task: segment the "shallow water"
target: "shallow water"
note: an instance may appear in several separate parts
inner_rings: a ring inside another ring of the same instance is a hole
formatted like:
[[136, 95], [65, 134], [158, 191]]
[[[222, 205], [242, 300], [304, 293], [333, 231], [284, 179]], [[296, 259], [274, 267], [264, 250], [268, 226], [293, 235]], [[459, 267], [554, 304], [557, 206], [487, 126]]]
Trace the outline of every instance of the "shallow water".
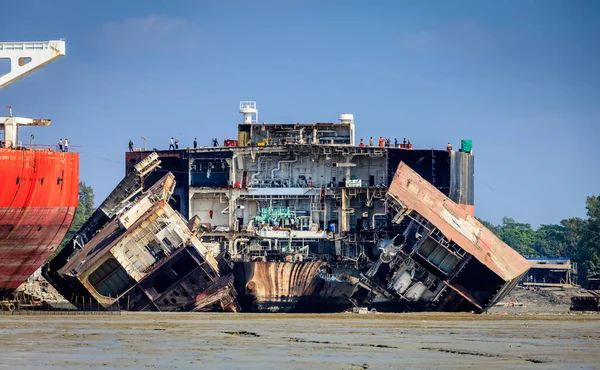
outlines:
[[97, 368], [242, 368], [259, 369], [270, 368], [291, 369], [324, 368], [332, 369], [397, 368], [462, 368], [470, 366], [487, 366], [511, 368], [594, 368], [600, 366], [600, 315], [571, 315], [533, 316], [446, 314], [427, 314], [361, 315], [345, 314], [323, 315], [257, 314], [125, 313], [121, 315], [92, 315], [72, 316], [60, 315], [0, 316], [0, 367], [32, 368], [46, 367], [66, 369]]

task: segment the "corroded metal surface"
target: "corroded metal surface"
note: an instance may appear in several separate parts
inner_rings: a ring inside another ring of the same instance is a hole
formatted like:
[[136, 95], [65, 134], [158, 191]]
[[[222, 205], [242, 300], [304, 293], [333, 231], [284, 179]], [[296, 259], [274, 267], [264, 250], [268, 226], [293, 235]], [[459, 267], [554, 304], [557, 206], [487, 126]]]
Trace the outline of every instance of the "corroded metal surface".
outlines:
[[111, 222], [116, 215], [124, 211], [130, 204], [131, 200], [143, 192], [143, 178], [160, 164], [155, 153], [149, 153], [146, 158], [135, 165], [132, 169], [94, 212], [73, 238], [60, 250], [46, 262], [42, 268], [42, 274], [64, 297], [72, 297], [87, 293], [78, 290], [70, 285], [67, 278], [62, 275], [57, 272], [67, 264], [73, 254], [84, 247], [88, 242], [100, 232], [106, 235], [112, 235], [104, 227]]
[[233, 272], [221, 277], [221, 278], [203, 292], [196, 296], [195, 301], [191, 310], [195, 312], [219, 311], [230, 312], [239, 312], [241, 309], [239, 305], [237, 292], [236, 292], [234, 284], [234, 277]]
[[401, 163], [395, 175], [387, 195], [390, 200], [397, 202], [408, 210], [414, 210], [430, 222], [443, 233], [445, 237], [457, 244], [504, 280], [508, 281], [523, 275], [530, 267], [526, 259], [502, 241], [466, 211], [436, 189], [405, 164]]
[[78, 201], [79, 157], [77, 153], [58, 153], [46, 150], [14, 150], [0, 147], [0, 295], [10, 293], [31, 275], [53, 252], [61, 242], [69, 228], [74, 217]]
[[172, 193], [174, 182], [174, 175], [168, 174], [129, 204], [96, 232], [87, 243], [58, 270], [54, 280], [60, 286], [62, 291], [73, 292], [64, 296], [77, 306], [87, 303], [95, 303], [107, 309], [117, 308], [139, 311], [171, 311], [194, 308], [196, 297], [217, 283], [220, 277], [219, 264], [213, 255], [209, 252], [188, 227], [187, 221], [171, 208], [167, 202]]
[[254, 306], [259, 311], [277, 311], [281, 307], [292, 308], [310, 285], [322, 266], [321, 262], [294, 263], [288, 262], [241, 262], [236, 264], [234, 268], [238, 289], [245, 298], [249, 305]]
[[452, 200], [458, 204], [472, 216], [474, 216], [474, 156], [469, 153], [465, 153], [454, 151], [450, 152], [450, 169], [451, 173], [450, 180], [450, 191], [448, 195]]
[[[47, 271], [53, 283], [80, 299], [93, 300], [106, 307], [131, 310], [269, 312], [340, 312], [353, 307], [372, 308], [382, 311], [462, 311], [483, 312], [509, 292], [530, 266], [525, 260], [481, 225], [463, 207], [473, 207], [468, 195], [458, 205], [440, 191], [451, 191], [450, 180], [443, 172], [431, 174], [431, 184], [404, 163], [400, 162], [388, 192], [384, 171], [355, 173], [369, 177], [369, 186], [355, 187], [352, 181], [315, 183], [293, 164], [302, 162], [309, 166], [325, 166], [332, 159], [347, 172], [348, 154], [331, 153], [326, 147], [293, 147], [294, 156], [282, 157], [269, 149], [266, 157], [229, 159], [218, 156], [204, 162], [198, 156], [190, 166], [191, 180], [204, 185], [198, 189], [184, 181], [179, 195], [194, 190], [192, 218], [188, 221], [173, 209], [168, 200], [175, 197], [176, 176], [170, 173], [157, 179], [158, 172], [141, 174], [139, 167], [149, 158], [138, 163], [104, 204], [69, 245], [74, 255], [64, 253], [49, 263]], [[385, 164], [384, 152], [371, 151], [357, 163], [374, 163], [378, 169]], [[297, 209], [275, 206], [281, 200], [270, 198], [279, 194], [284, 199], [295, 199]], [[450, 156], [446, 153], [433, 153], [428, 168], [441, 158], [450, 168]], [[292, 178], [288, 182], [267, 181], [277, 172]], [[470, 184], [472, 172], [466, 171], [462, 179]], [[233, 187], [227, 187], [230, 179], [239, 179]], [[139, 194], [144, 183], [152, 187]], [[52, 265], [57, 267], [58, 274], [52, 274]], [[326, 177], [340, 175], [332, 170]], [[415, 164], [421, 160], [416, 152]], [[452, 186], [463, 186], [461, 180]]]
[[352, 303], [348, 299], [358, 280], [349, 276], [333, 276], [323, 273], [328, 265], [323, 262], [236, 262], [234, 266], [237, 288], [241, 295], [242, 311], [277, 312], [339, 312], [351, 307]]

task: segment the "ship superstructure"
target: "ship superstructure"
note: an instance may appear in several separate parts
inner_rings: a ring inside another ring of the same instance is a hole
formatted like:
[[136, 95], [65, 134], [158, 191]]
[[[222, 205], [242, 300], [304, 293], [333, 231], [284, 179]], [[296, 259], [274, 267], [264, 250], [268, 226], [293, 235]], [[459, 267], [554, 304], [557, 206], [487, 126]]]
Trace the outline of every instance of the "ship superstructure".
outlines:
[[[206, 229], [203, 239], [207, 242], [220, 244], [236, 259], [259, 257], [266, 259], [302, 258], [306, 260], [349, 261], [359, 262], [363, 257], [372, 256], [378, 242], [386, 236], [379, 232], [390, 226], [385, 197], [398, 165], [403, 161], [443, 193], [473, 214], [473, 154], [464, 152], [424, 149], [406, 149], [398, 147], [356, 146], [353, 115], [341, 114], [340, 123], [293, 124], [267, 124], [245, 123], [239, 125], [238, 139], [233, 146], [208, 147], [157, 152], [162, 170], [146, 177], [148, 185], [155, 181], [166, 171], [173, 171], [177, 182], [173, 195], [173, 205], [186, 218], [198, 216]], [[151, 152], [138, 151], [125, 154], [129, 170]]]

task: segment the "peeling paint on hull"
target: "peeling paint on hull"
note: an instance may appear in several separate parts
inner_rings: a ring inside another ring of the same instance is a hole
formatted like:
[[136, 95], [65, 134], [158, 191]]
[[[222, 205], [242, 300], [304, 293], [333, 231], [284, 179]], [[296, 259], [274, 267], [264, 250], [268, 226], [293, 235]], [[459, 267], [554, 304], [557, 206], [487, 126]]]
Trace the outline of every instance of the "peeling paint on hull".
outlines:
[[328, 265], [322, 262], [240, 262], [234, 264], [234, 270], [237, 286], [241, 296], [241, 304], [243, 311], [261, 312], [340, 312], [353, 306], [348, 299], [358, 280], [350, 277], [344, 280], [334, 279], [327, 280], [318, 273]]

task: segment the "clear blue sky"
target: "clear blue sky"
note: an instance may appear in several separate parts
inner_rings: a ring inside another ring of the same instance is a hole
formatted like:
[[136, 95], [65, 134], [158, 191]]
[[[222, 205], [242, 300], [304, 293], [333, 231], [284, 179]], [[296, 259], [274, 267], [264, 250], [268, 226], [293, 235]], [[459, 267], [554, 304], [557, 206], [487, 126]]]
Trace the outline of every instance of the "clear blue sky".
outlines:
[[376, 1], [197, 1], [4, 1], [0, 14], [0, 40], [5, 41], [28, 41], [67, 38], [67, 56], [0, 92], [0, 106], [13, 105], [16, 115], [53, 119], [52, 127], [35, 129], [37, 143], [54, 143], [65, 136], [81, 150], [81, 179], [93, 187], [99, 204], [124, 175], [124, 156], [129, 138], [141, 145], [140, 135], [148, 138], [148, 147], [167, 148], [170, 136], [178, 136], [185, 147], [197, 136], [201, 144], [209, 144], [210, 138], [234, 137], [241, 118], [237, 109], [239, 100], [257, 100], [261, 122], [299, 122], [335, 121], [339, 112], [354, 112], [359, 136], [409, 137], [416, 147], [444, 149], [448, 141], [458, 148], [461, 139], [473, 139], [476, 158], [476, 215], [497, 224], [504, 215], [533, 224], [554, 223], [571, 216], [585, 216], [584, 197], [600, 193], [600, 1]]

